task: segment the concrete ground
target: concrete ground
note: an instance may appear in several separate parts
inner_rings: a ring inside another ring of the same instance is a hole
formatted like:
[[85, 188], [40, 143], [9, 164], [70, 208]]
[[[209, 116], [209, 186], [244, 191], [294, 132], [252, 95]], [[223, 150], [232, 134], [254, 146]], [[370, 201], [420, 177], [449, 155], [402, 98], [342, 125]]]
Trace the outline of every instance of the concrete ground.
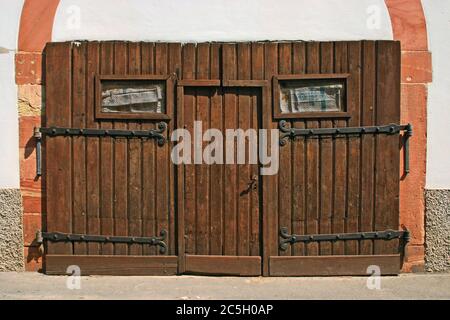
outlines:
[[208, 299], [344, 299], [450, 299], [450, 273], [438, 274], [409, 274], [396, 277], [381, 277], [381, 290], [372, 290], [367, 287], [368, 278], [356, 277], [303, 278], [247, 278], [225, 277], [196, 277], [192, 276], [170, 277], [109, 277], [101, 276], [81, 277], [81, 289], [68, 289], [67, 284], [68, 279], [72, 285], [77, 284], [67, 277], [47, 276], [36, 273], [0, 273], [0, 299], [150, 299], [178, 299], [185, 300]]

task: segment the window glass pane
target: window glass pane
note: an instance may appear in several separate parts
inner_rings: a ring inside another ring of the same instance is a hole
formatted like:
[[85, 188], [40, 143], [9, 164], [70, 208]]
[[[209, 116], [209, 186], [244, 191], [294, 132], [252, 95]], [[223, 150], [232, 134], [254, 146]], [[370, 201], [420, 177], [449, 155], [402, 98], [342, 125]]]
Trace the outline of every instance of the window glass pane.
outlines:
[[101, 104], [102, 108], [101, 112], [114, 113], [165, 113], [165, 82], [161, 81], [130, 81], [122, 80], [118, 81], [114, 80], [101, 80], [102, 94], [102, 100]]
[[319, 112], [337, 112], [344, 111], [343, 107], [345, 92], [345, 83], [343, 79], [331, 80], [326, 80], [319, 79], [315, 80], [302, 80], [280, 81], [280, 108], [281, 113]]

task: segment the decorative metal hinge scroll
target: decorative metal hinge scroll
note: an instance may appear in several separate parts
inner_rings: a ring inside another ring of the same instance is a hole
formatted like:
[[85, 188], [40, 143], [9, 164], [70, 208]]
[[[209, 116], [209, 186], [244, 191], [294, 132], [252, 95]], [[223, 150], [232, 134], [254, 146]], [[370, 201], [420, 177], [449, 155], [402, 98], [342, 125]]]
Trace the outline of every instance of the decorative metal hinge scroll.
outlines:
[[157, 140], [158, 146], [162, 146], [167, 142], [164, 133], [167, 129], [167, 125], [164, 121], [157, 124], [157, 128], [152, 130], [128, 130], [106, 129], [73, 128], [51, 127], [46, 128], [44, 127], [34, 129], [34, 137], [36, 140], [36, 151], [37, 155], [36, 160], [37, 170], [36, 175], [40, 177], [42, 173], [41, 168], [41, 145], [43, 134], [51, 137], [62, 136], [68, 137], [73, 136], [96, 137], [126, 138], [130, 139], [132, 138], [153, 139]]
[[82, 234], [72, 234], [57, 232], [44, 232], [38, 231], [36, 235], [36, 241], [38, 244], [42, 244], [44, 240], [52, 242], [80, 242], [113, 243], [140, 244], [155, 246], [159, 246], [161, 255], [167, 253], [167, 246], [164, 241], [167, 237], [167, 230], [162, 230], [159, 237], [137, 237], [115, 236], [92, 235]]
[[287, 144], [288, 139], [295, 140], [296, 137], [303, 137], [308, 138], [324, 136], [329, 136], [333, 137], [353, 135], [374, 134], [396, 134], [404, 131], [404, 168], [405, 174], [408, 174], [410, 170], [409, 165], [409, 139], [413, 133], [413, 128], [411, 124], [403, 125], [391, 124], [387, 125], [375, 126], [351, 127], [329, 128], [307, 128], [309, 129], [292, 128], [288, 127], [288, 122], [285, 120], [281, 120], [279, 124], [280, 133], [279, 142], [282, 147]]
[[410, 238], [410, 232], [406, 229], [402, 231], [398, 230], [391, 230], [367, 232], [346, 233], [328, 234], [299, 235], [289, 234], [288, 229], [284, 227], [280, 229], [280, 237], [281, 237], [279, 245], [280, 250], [287, 251], [288, 246], [297, 243], [301, 242], [305, 243], [316, 242], [330, 241], [334, 242], [337, 241], [360, 240], [383, 240], [387, 241], [395, 239], [399, 239], [404, 241], [405, 243], [409, 242]]

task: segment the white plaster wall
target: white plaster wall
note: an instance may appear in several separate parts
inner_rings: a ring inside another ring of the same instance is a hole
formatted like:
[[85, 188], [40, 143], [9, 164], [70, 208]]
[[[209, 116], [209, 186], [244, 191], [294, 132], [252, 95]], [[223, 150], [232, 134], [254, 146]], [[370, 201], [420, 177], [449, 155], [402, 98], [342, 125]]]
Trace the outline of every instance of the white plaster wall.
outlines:
[[17, 37], [21, 11], [23, 4], [23, 0], [12, 1], [10, 0], [0, 0], [0, 98], [0, 188], [19, 188], [20, 175], [19, 168], [19, 143], [18, 122], [17, 99], [17, 88], [15, 84], [15, 73], [14, 58], [17, 45]]
[[429, 189], [450, 189], [450, 135], [448, 131], [450, 127], [450, 64], [448, 60], [450, 56], [450, 1], [446, 0], [422, 0], [427, 21], [427, 25], [429, 41], [429, 48], [432, 53], [433, 73], [433, 82], [429, 85], [428, 108], [427, 166], [426, 187]]
[[251, 0], [244, 1], [228, 0], [126, 0], [61, 0], [55, 19], [53, 33], [53, 41], [82, 40], [178, 41], [183, 42], [218, 41], [285, 40], [315, 40], [319, 41], [334, 40], [393, 39], [390, 19], [384, 0]]

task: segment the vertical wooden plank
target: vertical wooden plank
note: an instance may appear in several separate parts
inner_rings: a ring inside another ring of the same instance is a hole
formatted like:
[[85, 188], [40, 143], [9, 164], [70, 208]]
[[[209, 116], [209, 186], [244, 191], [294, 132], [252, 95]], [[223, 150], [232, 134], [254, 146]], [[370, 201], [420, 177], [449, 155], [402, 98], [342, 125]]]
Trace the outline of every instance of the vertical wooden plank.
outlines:
[[[125, 139], [115, 139], [114, 144], [114, 199], [115, 203], [114, 208], [114, 225], [115, 235], [120, 236], [128, 236], [128, 170], [128, 141]], [[124, 42], [115, 42], [114, 47], [115, 52], [114, 55], [114, 70], [115, 74], [122, 75], [126, 74], [128, 70], [128, 44]], [[127, 244], [115, 244], [115, 255], [128, 255], [128, 248]], [[128, 128], [127, 122], [123, 121], [114, 121], [114, 128], [127, 130]]]
[[[100, 146], [100, 170], [101, 176], [100, 191], [101, 197], [100, 201], [101, 205], [100, 212], [101, 235], [114, 235], [114, 221], [113, 217], [114, 211], [114, 194], [113, 196], [114, 185], [113, 176], [114, 178], [113, 163], [113, 139], [110, 137], [104, 137], [99, 140]], [[100, 70], [100, 74], [113, 74], [114, 70], [114, 42], [102, 42], [100, 46], [100, 61], [101, 59]], [[101, 245], [101, 253], [104, 255], [112, 255], [114, 252], [114, 245], [111, 243], [106, 243]], [[101, 121], [99, 126], [103, 129], [110, 129], [114, 127], [112, 121]]]
[[[278, 252], [278, 238], [279, 234], [278, 217], [277, 186], [277, 177], [275, 176], [265, 176], [263, 180], [263, 264], [263, 275], [267, 276], [269, 273], [269, 256], [276, 256]], [[264, 43], [264, 77], [271, 82], [274, 75], [278, 73], [278, 43]], [[266, 103], [263, 110], [263, 129], [277, 129], [277, 123], [272, 121], [272, 103]], [[272, 88], [270, 88], [269, 92], [272, 92]]]
[[[210, 166], [202, 162], [202, 164], [196, 164], [196, 196], [197, 208], [196, 212], [197, 216], [196, 222], [197, 226], [196, 235], [196, 253], [205, 255], [209, 253], [209, 237], [210, 203], [209, 172]], [[209, 127], [210, 117], [210, 88], [198, 88], [197, 93], [196, 116], [195, 120], [201, 122], [202, 130], [203, 134]], [[210, 54], [209, 43], [202, 43], [197, 45], [197, 79], [209, 79]], [[202, 141], [202, 151], [207, 144]]]
[[[345, 220], [347, 196], [347, 144], [345, 138], [336, 138], [333, 143], [334, 173], [334, 187], [333, 206], [332, 233], [341, 233], [345, 232]], [[347, 49], [347, 44], [344, 42], [335, 42], [335, 63], [334, 67], [335, 73], [346, 73], [348, 70], [348, 62], [347, 58], [348, 54]], [[345, 252], [344, 247], [344, 243], [340, 241], [336, 241], [333, 245], [333, 255], [343, 255]], [[346, 120], [337, 120], [333, 122], [335, 127], [346, 127]]]
[[[210, 170], [210, 199], [211, 203], [210, 218], [210, 250], [209, 254], [214, 255], [222, 255], [223, 241], [223, 231], [224, 183], [223, 179], [224, 169], [224, 164], [212, 164]], [[215, 89], [211, 98], [210, 111], [210, 127], [218, 129], [224, 132], [223, 123], [223, 97], [221, 89]], [[220, 45], [216, 43], [212, 43], [210, 46], [210, 79], [220, 79]]]
[[[319, 222], [319, 233], [327, 234], [331, 233], [331, 221], [333, 209], [332, 207], [333, 191], [333, 156], [332, 137], [324, 137], [320, 139], [320, 209], [319, 213], [320, 217]], [[331, 42], [322, 42], [320, 45], [320, 58], [321, 56], [320, 69], [320, 73], [333, 73], [334, 67], [334, 44]], [[331, 255], [332, 251], [332, 244], [329, 242], [321, 242], [319, 245], [320, 251], [320, 255]], [[331, 120], [320, 120], [320, 128], [330, 128], [334, 126]]]
[[[378, 135], [377, 140], [377, 146], [381, 146], [376, 155], [376, 171], [375, 226], [376, 230], [394, 229], [398, 229], [399, 219], [399, 135]], [[379, 41], [377, 51], [377, 94], [376, 125], [394, 123], [400, 122], [400, 43], [389, 41]], [[375, 242], [375, 254], [398, 252], [398, 240], [393, 241], [379, 241]]]
[[[71, 175], [72, 165], [72, 156], [71, 139], [67, 137], [55, 137], [47, 139], [46, 144], [47, 194], [47, 231], [72, 232], [72, 179]], [[46, 48], [46, 101], [47, 111], [46, 115], [47, 119], [46, 124], [52, 126], [71, 127], [71, 107], [72, 103], [71, 88], [72, 54], [72, 47], [71, 43], [57, 43], [55, 44], [48, 44]], [[47, 254], [65, 254], [69, 255], [73, 254], [73, 247], [71, 243], [53, 243], [49, 242], [47, 248]]]
[[[162, 146], [156, 146], [156, 179], [155, 186], [157, 186], [156, 199], [156, 223], [157, 227], [156, 232], [158, 234], [164, 229], [169, 231], [169, 202], [171, 198], [170, 192], [169, 173], [171, 163], [169, 158], [168, 160], [169, 148], [169, 143], [167, 143]], [[155, 74], [164, 75], [168, 73], [167, 67], [168, 63], [168, 43], [156, 43], [155, 48]], [[169, 249], [173, 244], [167, 242]]]
[[[142, 141], [142, 162], [143, 188], [142, 192], [143, 200], [142, 204], [143, 214], [143, 236], [150, 237], [157, 235], [156, 226], [156, 204], [155, 206], [156, 192], [156, 150], [157, 146], [154, 140]], [[155, 47], [154, 43], [143, 43], [142, 45], [141, 60], [142, 74], [154, 74], [154, 64], [155, 66], [154, 55]], [[157, 251], [156, 246], [144, 246], [143, 255], [155, 255]], [[142, 130], [146, 130], [155, 129], [155, 124], [153, 123], [146, 122], [142, 123]]]
[[[196, 210], [195, 203], [195, 166], [192, 164], [188, 165], [184, 165], [184, 187], [185, 191], [184, 198], [184, 219], [185, 231], [182, 239], [185, 241], [185, 253], [190, 254], [195, 254], [196, 243], [195, 242], [196, 227], [195, 220], [195, 214]], [[182, 111], [184, 116], [183, 124], [185, 129], [192, 133], [194, 129], [195, 109], [195, 95], [192, 89], [185, 89], [184, 91]], [[196, 61], [196, 50], [194, 44], [187, 44], [183, 46], [182, 52], [183, 52], [182, 58], [183, 66], [182, 75], [183, 79], [195, 79]], [[191, 148], [193, 145], [193, 141], [191, 141]]]
[[[167, 141], [167, 160], [169, 168], [169, 192], [170, 196], [169, 201], [169, 252], [174, 255], [179, 253], [176, 248], [177, 244], [177, 238], [176, 233], [177, 229], [176, 222], [176, 212], [177, 208], [176, 201], [176, 195], [177, 193], [175, 180], [177, 176], [177, 168], [171, 160], [171, 153], [173, 145], [170, 138], [173, 131], [178, 127], [176, 122], [177, 120], [177, 114], [175, 109], [176, 101], [175, 102], [176, 87], [174, 86], [170, 95], [171, 99], [166, 102], [171, 103], [169, 113], [171, 120], [168, 124]], [[182, 68], [181, 47], [181, 43], [169, 43], [168, 48], [168, 62], [167, 71], [174, 79], [174, 75], [179, 76]], [[183, 223], [180, 227], [184, 228]]]
[[221, 80], [221, 57], [221, 44], [217, 43], [211, 43], [210, 46], [210, 79], [215, 80]]
[[[245, 256], [250, 255], [250, 230], [251, 194], [255, 191], [247, 189], [251, 179], [251, 166], [249, 163], [249, 149], [247, 143], [245, 153], [246, 157], [245, 164], [237, 164], [238, 176], [237, 182], [239, 195], [237, 200], [238, 204], [237, 221], [238, 255]], [[251, 120], [252, 110], [250, 92], [249, 88], [240, 88], [236, 90], [238, 93], [237, 128], [246, 131], [251, 128]], [[240, 80], [249, 80], [251, 77], [251, 48], [249, 43], [239, 43], [236, 48], [237, 52], [237, 78]]]
[[[184, 177], [185, 170], [185, 166], [180, 163], [177, 167], [177, 222], [177, 240], [178, 270], [179, 275], [186, 271], [185, 265], [186, 240], [185, 235], [186, 226], [185, 219], [185, 175]], [[177, 86], [177, 107], [176, 111], [177, 121], [177, 128], [183, 128], [185, 123], [184, 118], [184, 87], [180, 86]]]
[[[306, 139], [307, 181], [306, 185], [307, 191], [307, 234], [317, 234], [319, 230], [318, 228], [319, 210], [319, 178], [320, 174], [319, 161], [319, 144], [318, 139]], [[320, 47], [318, 42], [309, 42], [306, 47], [307, 59], [307, 73], [319, 73], [320, 69]], [[308, 256], [319, 255], [319, 248], [318, 243], [311, 243], [306, 246]], [[307, 128], [319, 128], [319, 122], [314, 120], [315, 121], [307, 121]]]
[[[357, 232], [358, 230], [360, 207], [360, 149], [361, 137], [357, 136], [349, 136], [348, 139], [348, 190], [347, 209], [346, 232]], [[361, 89], [360, 85], [361, 79], [361, 42], [348, 42], [348, 65], [350, 76], [348, 83], [348, 88], [349, 96], [347, 109], [351, 116], [348, 122], [349, 126], [354, 127], [360, 126], [361, 98]], [[345, 246], [345, 250], [346, 254], [354, 255], [358, 253], [358, 241], [346, 241]]]
[[[220, 164], [211, 164], [210, 189], [210, 199], [211, 203], [210, 218], [210, 249], [209, 254], [214, 255], [222, 255], [223, 239], [223, 217], [224, 213], [223, 209], [224, 205], [224, 183], [223, 179], [224, 165]], [[211, 128], [219, 129], [223, 133], [223, 104], [221, 90], [216, 88], [211, 99], [210, 114], [211, 119], [210, 124]]]
[[[141, 139], [130, 139], [128, 143], [128, 204], [128, 236], [142, 236], [142, 176], [142, 149], [141, 147], [142, 143]], [[141, 74], [141, 50], [140, 43], [132, 42], [128, 46], [128, 74], [133, 75], [137, 75]], [[142, 255], [143, 245], [137, 244], [130, 244], [128, 247], [128, 253], [131, 255]], [[141, 126], [139, 122], [135, 121], [130, 121], [128, 125], [128, 130], [141, 130]]]
[[[86, 162], [87, 170], [87, 234], [100, 234], [100, 187], [99, 152], [99, 138], [87, 138]], [[100, 46], [98, 42], [88, 42], [88, 66], [87, 95], [86, 126], [89, 128], [99, 128], [98, 124], [95, 120], [94, 109], [95, 111], [95, 76], [99, 71], [99, 52]], [[99, 243], [88, 243], [88, 249], [89, 255], [96, 255], [101, 253], [101, 249]]]
[[[293, 192], [291, 183], [293, 166], [292, 159], [292, 154], [293, 144], [289, 143], [285, 146], [280, 148], [280, 158], [279, 162], [280, 168], [278, 175], [278, 214], [279, 228], [285, 227], [288, 228], [289, 232], [292, 232], [291, 219], [292, 200]], [[292, 74], [292, 43], [280, 43], [278, 46], [278, 73], [282, 75]], [[280, 250], [278, 255], [290, 255], [290, 250], [284, 251]]]
[[[251, 231], [250, 254], [253, 256], [261, 256], [261, 251], [260, 245], [262, 240], [261, 227], [262, 220], [260, 206], [261, 201], [260, 196], [263, 189], [263, 184], [265, 180], [265, 177], [260, 176], [259, 168], [259, 164], [252, 166], [252, 175], [258, 176], [259, 182], [259, 187], [256, 192], [252, 192], [251, 205], [252, 210], [251, 215]], [[254, 80], [264, 80], [264, 43], [251, 43], [251, 78]], [[264, 111], [262, 108], [264, 90], [263, 88], [259, 94], [253, 98], [253, 123], [252, 127], [259, 129], [261, 125], [262, 115]], [[257, 146], [264, 147], [260, 145], [260, 140]]]
[[[293, 146], [292, 155], [292, 160], [293, 164], [292, 171], [292, 192], [293, 196], [292, 205], [292, 232], [295, 234], [306, 234], [306, 226], [305, 222], [306, 216], [306, 210], [305, 206], [306, 202], [305, 181], [306, 174], [305, 144], [305, 138], [299, 138], [292, 142]], [[304, 42], [296, 42], [293, 44], [292, 69], [294, 74], [304, 74], [306, 71], [306, 46]], [[305, 243], [297, 243], [292, 246], [292, 256], [305, 255]], [[305, 127], [305, 121], [293, 121], [293, 128], [304, 129]], [[274, 97], [277, 99], [280, 97]]]
[[[73, 187], [72, 191], [73, 207], [73, 232], [79, 234], [86, 234], [86, 176], [86, 137], [74, 137], [72, 150], [73, 158]], [[80, 45], [73, 48], [73, 62], [72, 85], [72, 125], [76, 128], [84, 128], [86, 125], [86, 90], [87, 68], [87, 42], [82, 42]], [[73, 243], [73, 253], [83, 255], [87, 253], [87, 243]]]
[[[359, 231], [374, 231], [373, 226], [373, 219], [374, 179], [375, 169], [374, 165], [375, 147], [375, 136], [369, 135], [363, 135], [361, 139], [362, 146], [361, 151], [361, 209], [360, 226]], [[376, 98], [375, 94], [376, 90], [376, 46], [374, 41], [364, 41], [362, 45], [363, 46], [362, 77], [362, 107], [361, 122], [362, 126], [373, 126], [375, 123], [375, 108]], [[363, 255], [368, 255], [373, 253], [373, 241], [361, 241], [359, 248], [359, 253]]]
[[[224, 255], [237, 255], [237, 240], [237, 202], [239, 195], [239, 191], [237, 188], [238, 183], [237, 176], [238, 172], [235, 165], [225, 165], [224, 182], [225, 187], [224, 202]], [[224, 121], [224, 129], [232, 129], [236, 127], [238, 109], [237, 105], [238, 103], [236, 95], [233, 90], [224, 87], [224, 106], [225, 110]], [[231, 80], [237, 78], [236, 67], [237, 56], [236, 55], [236, 48], [234, 44], [224, 44], [222, 49], [223, 63], [223, 76], [224, 80]], [[225, 160], [228, 154], [227, 148], [225, 148]], [[233, 155], [236, 160], [236, 153]], [[234, 148], [236, 148], [236, 143], [234, 143]]]

